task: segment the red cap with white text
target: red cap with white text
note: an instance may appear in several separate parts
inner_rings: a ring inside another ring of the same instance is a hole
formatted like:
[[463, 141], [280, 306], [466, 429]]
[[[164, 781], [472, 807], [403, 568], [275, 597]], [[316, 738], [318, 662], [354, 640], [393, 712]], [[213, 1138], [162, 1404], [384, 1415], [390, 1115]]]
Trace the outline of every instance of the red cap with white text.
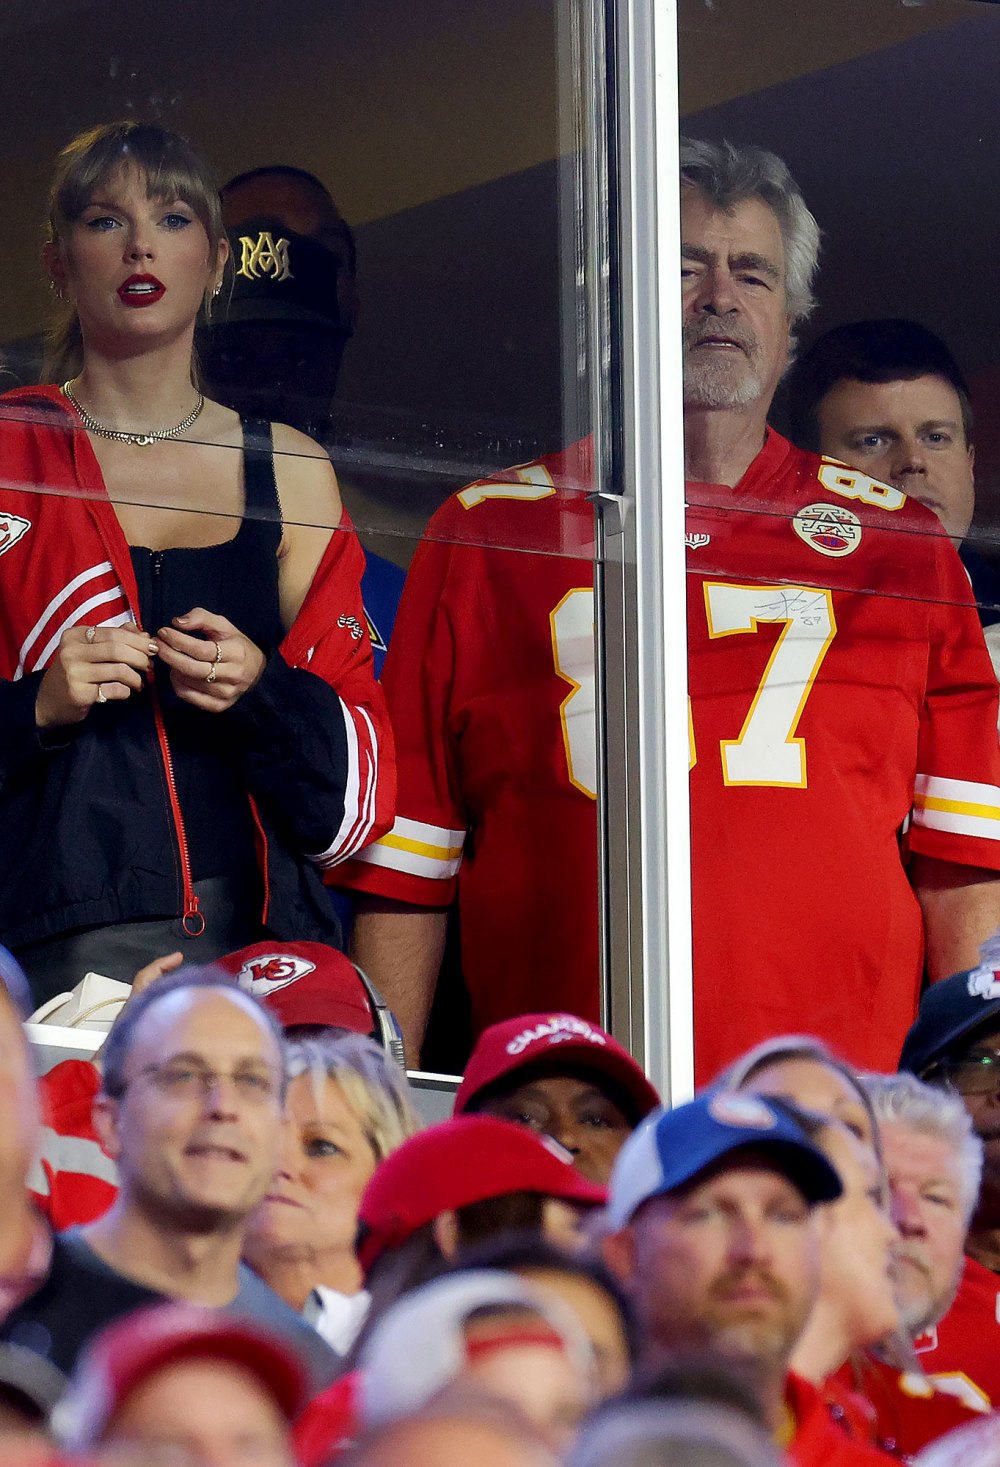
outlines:
[[526, 1014], [488, 1027], [480, 1036], [469, 1059], [455, 1102], [455, 1114], [475, 1111], [487, 1092], [495, 1093], [503, 1088], [513, 1089], [522, 1082], [518, 1072], [539, 1069], [554, 1075], [563, 1070], [610, 1082], [631, 1113], [629, 1118], [635, 1125], [661, 1102], [657, 1091], [633, 1057], [605, 1030], [576, 1015], [566, 1013]]

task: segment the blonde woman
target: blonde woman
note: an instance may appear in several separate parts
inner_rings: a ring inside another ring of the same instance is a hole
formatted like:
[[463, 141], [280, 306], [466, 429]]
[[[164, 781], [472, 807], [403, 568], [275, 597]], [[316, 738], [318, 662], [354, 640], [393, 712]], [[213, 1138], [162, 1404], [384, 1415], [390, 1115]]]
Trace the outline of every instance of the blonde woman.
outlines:
[[39, 1004], [92, 969], [123, 980], [160, 953], [182, 946], [189, 961], [204, 962], [268, 936], [338, 943], [339, 931], [319, 874], [378, 834], [391, 819], [392, 754], [359, 596], [363, 556], [342, 509], [334, 470], [319, 445], [287, 425], [245, 420], [201, 392], [194, 350], [195, 325], [226, 281], [228, 246], [213, 178], [186, 140], [158, 126], [125, 121], [98, 127], [74, 140], [58, 157], [43, 260], [58, 304], [48, 353], [52, 385], [21, 389], [0, 399], [0, 472], [3, 482], [0, 611], [0, 939], [19, 955]]
[[358, 1208], [363, 1190], [379, 1162], [421, 1127], [403, 1073], [389, 1056], [369, 1039], [350, 1034], [335, 1038], [318, 1037], [289, 1046], [289, 1087], [282, 1158], [270, 1192], [252, 1219], [244, 1251], [245, 1260], [290, 1305], [309, 1319], [333, 1348], [345, 1355], [364, 1321], [369, 1302], [354, 1249]]

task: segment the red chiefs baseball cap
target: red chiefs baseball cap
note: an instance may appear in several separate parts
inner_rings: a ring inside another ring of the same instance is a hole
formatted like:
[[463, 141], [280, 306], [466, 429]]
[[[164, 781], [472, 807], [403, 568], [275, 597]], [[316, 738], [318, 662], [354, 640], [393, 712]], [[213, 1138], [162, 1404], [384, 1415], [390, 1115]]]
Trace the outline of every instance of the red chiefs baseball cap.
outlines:
[[417, 1230], [446, 1211], [517, 1192], [531, 1192], [588, 1207], [604, 1206], [606, 1190], [586, 1180], [576, 1171], [569, 1153], [555, 1142], [508, 1121], [489, 1116], [469, 1115], [454, 1118], [430, 1127], [407, 1140], [379, 1164], [363, 1194], [359, 1211], [359, 1261], [366, 1272], [385, 1250], [402, 1246]]
[[123, 1317], [95, 1336], [75, 1370], [69, 1390], [57, 1407], [52, 1421], [60, 1444], [72, 1450], [86, 1449], [101, 1441], [118, 1413], [135, 1389], [161, 1369], [184, 1360], [199, 1359], [228, 1362], [242, 1367], [255, 1377], [290, 1424], [310, 1396], [304, 1366], [286, 1343], [251, 1319], [186, 1303], [170, 1303], [145, 1307]]
[[336, 1026], [367, 1035], [372, 1033], [376, 1023], [365, 986], [356, 969], [344, 953], [326, 944], [303, 941], [299, 942], [264, 942], [251, 945], [216, 960], [216, 966], [235, 977], [239, 985], [258, 999], [272, 1012], [282, 1028], [304, 1025]]
[[488, 1091], [513, 1090], [521, 1081], [519, 1071], [538, 1068], [552, 1074], [564, 1070], [594, 1076], [595, 1080], [607, 1079], [632, 1112], [630, 1119], [636, 1124], [660, 1104], [659, 1094], [632, 1056], [605, 1030], [571, 1013], [528, 1014], [490, 1026], [481, 1034], [470, 1057], [455, 1102], [455, 1114], [476, 1110]]

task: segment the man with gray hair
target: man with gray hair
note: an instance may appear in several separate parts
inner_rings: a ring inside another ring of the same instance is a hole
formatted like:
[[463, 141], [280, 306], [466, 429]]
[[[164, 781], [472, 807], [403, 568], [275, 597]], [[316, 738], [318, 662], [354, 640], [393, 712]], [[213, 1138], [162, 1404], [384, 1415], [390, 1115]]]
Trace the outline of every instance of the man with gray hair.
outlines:
[[808, 1028], [862, 1068], [890, 1069], [915, 1010], [924, 967], [933, 980], [973, 961], [978, 944], [1000, 919], [1000, 756], [996, 739], [997, 685], [963, 568], [934, 515], [899, 491], [829, 459], [796, 449], [767, 426], [772, 399], [790, 358], [794, 329], [812, 310], [819, 230], [784, 162], [760, 148], [682, 141], [681, 253], [685, 417], [696, 1074], [703, 1084], [746, 1048], [778, 1032]]
[[896, 1250], [898, 1295], [907, 1329], [915, 1338], [941, 1321], [956, 1296], [963, 1268], [965, 1235], [978, 1197], [984, 1150], [958, 1095], [932, 1087], [908, 1074], [866, 1076], [863, 1080], [879, 1122], [894, 1219], [902, 1241]]
[[964, 1254], [969, 1226], [978, 1202], [983, 1165], [983, 1145], [959, 1094], [905, 1073], [861, 1077], [879, 1120], [894, 1218], [901, 1237], [897, 1252], [897, 1288], [905, 1322], [923, 1366], [938, 1387], [979, 1408], [995, 1401], [998, 1373], [996, 1358], [1000, 1338], [995, 1289], [986, 1292], [966, 1285], [969, 1267], [978, 1268]]

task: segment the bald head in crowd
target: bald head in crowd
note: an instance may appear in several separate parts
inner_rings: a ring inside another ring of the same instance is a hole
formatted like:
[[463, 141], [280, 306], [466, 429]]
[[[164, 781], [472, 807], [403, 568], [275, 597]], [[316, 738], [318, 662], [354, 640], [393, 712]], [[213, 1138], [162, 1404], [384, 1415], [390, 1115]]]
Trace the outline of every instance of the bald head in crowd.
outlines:
[[478, 1467], [558, 1467], [556, 1456], [519, 1412], [502, 1402], [463, 1386], [455, 1386], [441, 1393], [433, 1403], [399, 1420], [365, 1434], [339, 1459], [340, 1467], [468, 1467], [471, 1461]]

